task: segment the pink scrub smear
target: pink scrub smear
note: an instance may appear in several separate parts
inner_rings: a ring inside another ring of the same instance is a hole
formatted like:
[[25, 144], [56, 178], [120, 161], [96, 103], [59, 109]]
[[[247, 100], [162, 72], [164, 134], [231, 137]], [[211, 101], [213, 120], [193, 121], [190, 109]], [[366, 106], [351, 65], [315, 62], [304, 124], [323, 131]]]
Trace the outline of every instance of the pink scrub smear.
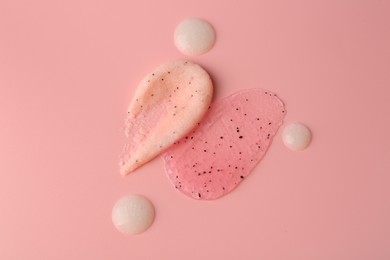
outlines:
[[210, 77], [206, 71], [198, 65], [187, 61], [174, 61], [162, 65], [144, 78], [137, 88], [133, 99], [128, 110], [128, 116], [126, 120], [126, 130], [127, 142], [120, 163], [120, 171], [123, 176], [128, 174], [149, 161], [158, 155], [194, 128], [204, 115], [210, 105], [213, 93], [213, 86]]
[[195, 199], [208, 200], [216, 199], [225, 195], [233, 190], [245, 179], [264, 156], [270, 145], [273, 138], [283, 121], [285, 110], [283, 103], [275, 94], [263, 89], [251, 89], [238, 92], [226, 98], [217, 101], [212, 104], [209, 110], [196, 128], [177, 142], [162, 155], [165, 162], [166, 172], [170, 180], [177, 190]]

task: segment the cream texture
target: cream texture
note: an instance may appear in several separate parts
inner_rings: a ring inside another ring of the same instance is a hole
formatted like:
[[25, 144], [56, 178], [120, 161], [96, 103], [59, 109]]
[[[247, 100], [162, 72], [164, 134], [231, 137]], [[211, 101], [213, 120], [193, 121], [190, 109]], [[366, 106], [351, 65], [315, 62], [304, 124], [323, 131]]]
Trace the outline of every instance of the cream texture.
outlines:
[[209, 51], [213, 47], [216, 38], [214, 29], [207, 21], [200, 19], [195, 18], [191, 18], [182, 21], [175, 29], [174, 38], [174, 42], [177, 48], [183, 53], [190, 56], [203, 54]]
[[139, 195], [130, 195], [120, 199], [113, 208], [112, 213], [112, 220], [115, 227], [121, 232], [125, 234], [133, 235], [141, 233], [148, 229], [152, 224], [154, 220], [155, 214], [154, 206], [148, 199], [143, 196]]
[[300, 123], [291, 123], [284, 128], [283, 133], [283, 141], [285, 145], [285, 146], [294, 151], [302, 150], [306, 148], [310, 144], [312, 137], [312, 135], [310, 129], [306, 126]]

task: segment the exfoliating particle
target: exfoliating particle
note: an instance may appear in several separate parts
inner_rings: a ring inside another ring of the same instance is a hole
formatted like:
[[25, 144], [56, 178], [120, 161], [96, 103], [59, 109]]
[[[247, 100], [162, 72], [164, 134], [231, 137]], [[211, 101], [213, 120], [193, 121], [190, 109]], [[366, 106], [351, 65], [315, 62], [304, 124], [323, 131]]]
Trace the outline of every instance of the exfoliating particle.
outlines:
[[162, 156], [165, 161], [166, 172], [170, 180], [179, 191], [195, 199], [209, 200], [216, 199], [230, 192], [249, 175], [252, 170], [263, 157], [271, 143], [273, 137], [282, 123], [285, 113], [283, 102], [274, 94], [264, 89], [251, 89], [239, 92], [228, 97], [214, 102], [198, 126], [168, 149]]
[[149, 161], [155, 157], [185, 135], [196, 126], [206, 112], [210, 104], [213, 92], [213, 88], [211, 80], [207, 72], [197, 64], [185, 61], [174, 61], [161, 66], [142, 80], [137, 89], [128, 110], [128, 116], [126, 120], [126, 129], [127, 143], [120, 164], [120, 171], [122, 175], [128, 174]]

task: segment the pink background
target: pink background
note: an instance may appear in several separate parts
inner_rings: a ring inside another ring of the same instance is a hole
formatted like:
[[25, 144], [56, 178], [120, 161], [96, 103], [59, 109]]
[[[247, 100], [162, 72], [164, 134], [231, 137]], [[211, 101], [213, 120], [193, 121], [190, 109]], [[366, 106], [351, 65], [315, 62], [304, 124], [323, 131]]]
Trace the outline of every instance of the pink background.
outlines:
[[[174, 0], [152, 1], [96, 0], [0, 0], [0, 260], [27, 259], [31, 260], [62, 259], [189, 259], [390, 259], [390, 137], [389, 113], [390, 109], [390, 2], [386, 0], [295, 0], [241, 0], [229, 5], [226, 1], [188, 1]], [[158, 65], [169, 60], [184, 58], [173, 46], [173, 32], [177, 23], [186, 17], [203, 17], [213, 24], [218, 34], [215, 47], [207, 54], [191, 59], [203, 65], [214, 78], [217, 99], [244, 88], [263, 87], [275, 92], [284, 100], [288, 111], [285, 122], [302, 121], [312, 128], [314, 136], [312, 145], [304, 152], [291, 152], [282, 145], [280, 130], [265, 158], [237, 190], [220, 200], [208, 202], [194, 200], [176, 192], [165, 175], [162, 160], [158, 158], [126, 178], [119, 177], [118, 159], [124, 140], [122, 129], [127, 106], [140, 79]], [[157, 213], [154, 225], [142, 235], [127, 237], [116, 231], [111, 222], [111, 208], [119, 198], [130, 193], [142, 193], [154, 202]]]

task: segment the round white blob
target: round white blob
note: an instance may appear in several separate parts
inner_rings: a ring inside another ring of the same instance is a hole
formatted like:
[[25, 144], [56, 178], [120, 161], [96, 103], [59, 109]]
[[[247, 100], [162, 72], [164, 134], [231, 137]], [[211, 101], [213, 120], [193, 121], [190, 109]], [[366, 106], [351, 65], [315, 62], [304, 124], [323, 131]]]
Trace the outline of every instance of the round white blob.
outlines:
[[112, 213], [112, 220], [115, 227], [121, 232], [125, 234], [129, 234], [134, 235], [143, 232], [149, 228], [153, 222], [155, 213], [153, 204], [149, 200], [144, 197], [140, 195], [131, 195], [122, 198], [117, 202], [113, 208]]
[[284, 128], [283, 135], [283, 141], [284, 143], [289, 149], [294, 150], [302, 150], [304, 149], [310, 144], [311, 140], [311, 132], [309, 128], [304, 125], [300, 123], [291, 123]]
[[207, 22], [201, 19], [194, 18], [190, 18], [182, 21], [175, 29], [174, 37], [174, 41], [177, 48], [183, 53], [187, 55], [199, 55], [205, 53], [210, 50], [213, 46], [215, 41], [215, 32], [212, 26]]

